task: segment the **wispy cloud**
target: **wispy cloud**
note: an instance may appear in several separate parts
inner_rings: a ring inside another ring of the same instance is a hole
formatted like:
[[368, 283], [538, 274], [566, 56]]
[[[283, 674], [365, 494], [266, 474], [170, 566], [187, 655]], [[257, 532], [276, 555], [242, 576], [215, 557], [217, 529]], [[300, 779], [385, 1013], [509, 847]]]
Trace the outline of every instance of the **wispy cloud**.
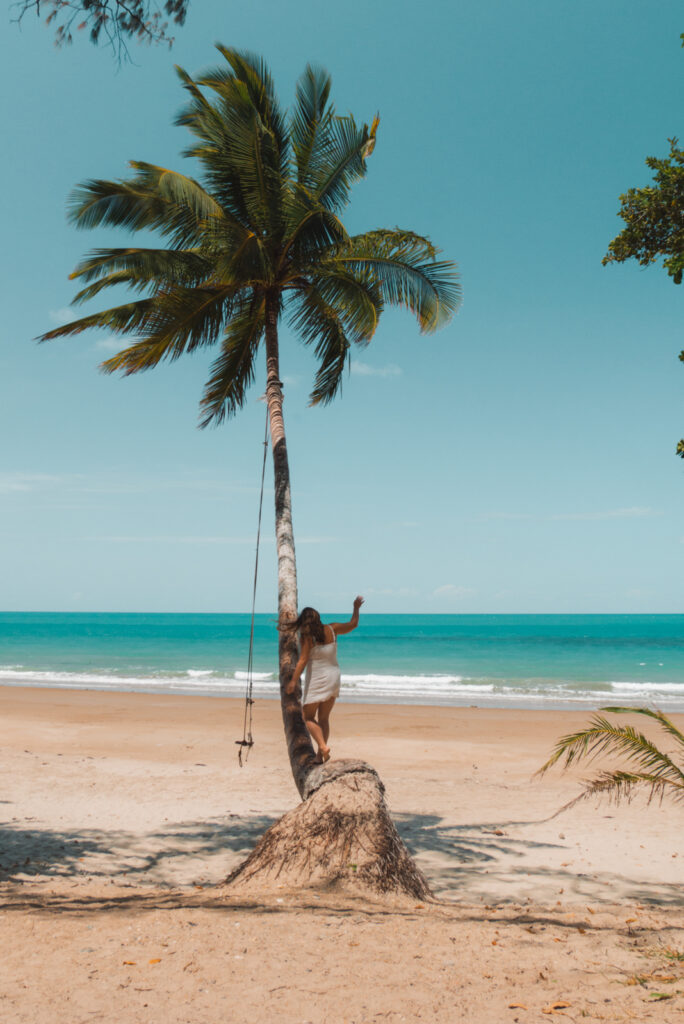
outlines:
[[0, 473], [0, 493], [5, 494], [30, 492], [61, 483], [65, 478], [50, 474], [19, 472], [13, 473]]
[[483, 513], [481, 518], [485, 520], [514, 520], [512, 521], [528, 520], [535, 518], [532, 513], [527, 513], [500, 511]]
[[474, 593], [474, 589], [449, 583], [439, 586], [433, 590], [433, 596], [442, 597], [462, 598], [470, 595]]
[[76, 318], [77, 315], [74, 310], [67, 307], [64, 307], [56, 310], [50, 310], [48, 314], [50, 320], [54, 323], [61, 325], [68, 323]]
[[356, 360], [352, 360], [350, 364], [350, 370], [351, 374], [361, 376], [373, 376], [386, 378], [399, 376], [403, 372], [401, 368], [394, 364], [390, 364], [383, 366], [375, 366]]
[[633, 518], [643, 518], [656, 516], [660, 514], [657, 510], [649, 507], [628, 507], [609, 510], [589, 512], [569, 512], [556, 514], [549, 517], [552, 520], [599, 520]]
[[110, 336], [96, 341], [93, 347], [96, 351], [111, 352], [117, 352], [123, 348], [127, 347], [127, 343], [114, 336]]
[[[229, 536], [147, 535], [106, 535], [104, 536], [92, 536], [87, 539], [91, 541], [120, 544], [162, 544], [185, 545], [254, 545], [256, 537], [238, 536], [233, 537]], [[261, 543], [273, 543], [273, 538], [263, 538]]]
[[591, 521], [653, 517], [661, 514], [658, 510], [648, 507], [634, 506], [614, 509], [589, 511], [565, 512], [546, 514], [537, 514], [530, 512], [520, 512], [496, 511], [484, 513], [480, 518], [486, 520], [529, 521]]
[[415, 588], [405, 587], [394, 588], [390, 587], [380, 588], [373, 588], [371, 587], [363, 589], [366, 596], [379, 596], [404, 597], [415, 596], [418, 592]]
[[[224, 479], [220, 473], [213, 477], [198, 477], [181, 473], [176, 477], [124, 477], [115, 472], [103, 472], [90, 475], [79, 473], [67, 473], [59, 474], [19, 470], [0, 472], [0, 494], [23, 494], [33, 492], [52, 492], [53, 498], [65, 495], [80, 502], [81, 496], [120, 496], [179, 491], [195, 493], [198, 499], [211, 501], [222, 500], [229, 494], [252, 495], [259, 492], [256, 485]], [[272, 495], [272, 487], [266, 487], [265, 494]], [[44, 505], [43, 496], [40, 503]]]
[[[193, 491], [211, 500], [222, 500], [226, 494], [254, 494], [259, 492], [256, 485], [239, 483], [222, 479], [219, 472], [215, 478], [193, 479], [189, 476], [180, 475], [176, 478], [154, 477], [125, 479], [113, 475], [109, 479], [106, 474], [90, 479], [75, 489], [82, 493], [102, 495], [119, 495], [157, 493], [178, 490], [185, 492]], [[266, 487], [265, 494], [272, 495], [272, 488]]]
[[[223, 536], [179, 535], [153, 535], [116, 535], [94, 536], [88, 537], [90, 541], [119, 544], [162, 544], [185, 545], [242, 545], [255, 546], [255, 535], [243, 536]], [[337, 543], [339, 539], [335, 537], [315, 536], [297, 538], [297, 545]], [[275, 542], [273, 536], [262, 536], [260, 544], [273, 545]]]

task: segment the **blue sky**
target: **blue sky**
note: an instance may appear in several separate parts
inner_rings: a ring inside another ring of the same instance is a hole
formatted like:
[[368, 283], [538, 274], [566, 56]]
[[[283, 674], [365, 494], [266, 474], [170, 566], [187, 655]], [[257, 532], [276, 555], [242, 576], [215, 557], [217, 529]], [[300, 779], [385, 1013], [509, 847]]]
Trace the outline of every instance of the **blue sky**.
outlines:
[[[69, 50], [55, 51], [50, 32], [27, 17], [20, 30], [8, 22], [0, 37], [5, 155], [0, 171], [5, 229], [0, 358], [0, 565], [0, 608], [5, 610], [244, 611], [250, 601], [264, 416], [259, 379], [240, 418], [217, 430], [197, 431], [197, 405], [210, 358], [203, 354], [128, 380], [102, 376], [96, 365], [112, 351], [112, 338], [93, 334], [37, 346], [31, 339], [65, 319], [75, 290], [67, 276], [85, 250], [141, 242], [122, 232], [77, 232], [65, 222], [65, 199], [75, 183], [89, 177], [125, 177], [130, 158], [191, 170], [181, 155], [187, 133], [171, 123], [184, 98], [172, 64], [194, 73], [217, 62], [214, 41], [260, 52], [270, 64], [284, 105], [307, 61], [330, 70], [337, 109], [368, 121], [378, 109], [383, 119], [367, 179], [356, 188], [345, 222], [350, 230], [399, 225], [425, 233], [459, 264], [465, 301], [454, 321], [438, 335], [422, 338], [409, 314], [389, 313], [369, 348], [357, 353], [341, 399], [325, 410], [306, 407], [313, 366], [309, 352], [283, 329], [282, 354], [301, 600], [329, 611], [344, 609], [360, 591], [374, 612], [680, 612], [684, 595], [682, 507], [684, 468], [673, 451], [684, 430], [684, 369], [679, 362], [684, 294], [659, 268], [601, 267], [601, 257], [622, 223], [616, 216], [620, 191], [650, 181], [645, 156], [666, 153], [668, 136], [683, 134], [681, 4], [627, 0], [529, 0], [414, 3], [352, 0], [344, 4], [195, 1], [172, 50], [132, 48], [133, 63], [118, 69], [108, 53], [79, 40]], [[276, 583], [269, 465], [259, 610], [274, 608]]]

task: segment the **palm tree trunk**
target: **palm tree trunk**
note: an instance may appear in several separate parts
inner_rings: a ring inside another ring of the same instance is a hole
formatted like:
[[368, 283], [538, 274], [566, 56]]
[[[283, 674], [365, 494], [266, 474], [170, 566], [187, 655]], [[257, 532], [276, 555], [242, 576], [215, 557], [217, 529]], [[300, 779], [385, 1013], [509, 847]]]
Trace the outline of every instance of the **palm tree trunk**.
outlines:
[[[297, 617], [297, 591], [296, 562], [293, 530], [289, 467], [284, 426], [282, 385], [279, 378], [278, 322], [279, 304], [277, 294], [268, 294], [266, 300], [266, 317], [265, 332], [267, 363], [267, 380], [266, 391], [274, 469], [275, 509], [275, 525], [278, 566], [278, 606], [279, 626]], [[299, 685], [293, 694], [289, 695], [284, 691], [292, 676], [298, 657], [297, 641], [293, 633], [280, 631], [279, 644], [279, 672], [281, 707], [291, 769], [300, 796], [304, 796], [307, 776], [315, 764], [313, 747], [301, 711]]]
[[[356, 895], [362, 888], [376, 893], [397, 893], [421, 899], [430, 898], [429, 885], [412, 860], [392, 821], [384, 797], [384, 787], [376, 771], [364, 762], [347, 760], [316, 764], [312, 745], [301, 711], [299, 686], [291, 696], [284, 692], [295, 668], [298, 654], [296, 639], [291, 632], [280, 632], [279, 667], [282, 713], [292, 773], [303, 802], [268, 829], [247, 859], [233, 871], [226, 881], [233, 891], [258, 891], [261, 896], [272, 886], [351, 888]], [[278, 561], [279, 624], [297, 617], [296, 565], [292, 523], [289, 471], [282, 409], [283, 399], [279, 371], [277, 323], [279, 311], [278, 295], [271, 293], [266, 298], [267, 398], [274, 465], [276, 538]]]

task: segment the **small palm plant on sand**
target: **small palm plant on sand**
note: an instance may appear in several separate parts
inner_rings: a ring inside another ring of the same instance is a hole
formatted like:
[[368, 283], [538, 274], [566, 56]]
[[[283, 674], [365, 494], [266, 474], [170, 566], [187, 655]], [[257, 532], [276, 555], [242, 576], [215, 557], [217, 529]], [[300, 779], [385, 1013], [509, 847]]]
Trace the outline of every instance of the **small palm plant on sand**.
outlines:
[[629, 801], [637, 790], [648, 790], [649, 800], [669, 796], [677, 800], [684, 800], [684, 735], [665, 714], [658, 710], [641, 707], [610, 707], [599, 709], [612, 714], [638, 714], [656, 721], [667, 738], [674, 740], [674, 750], [668, 754], [632, 725], [618, 723], [600, 714], [595, 714], [587, 728], [559, 739], [552, 755], [539, 771], [541, 775], [564, 758], [564, 769], [583, 760], [593, 760], [602, 755], [621, 757], [625, 761], [622, 766], [604, 769], [585, 782], [583, 791], [565, 807], [592, 796], [605, 794], [617, 802], [624, 799]]

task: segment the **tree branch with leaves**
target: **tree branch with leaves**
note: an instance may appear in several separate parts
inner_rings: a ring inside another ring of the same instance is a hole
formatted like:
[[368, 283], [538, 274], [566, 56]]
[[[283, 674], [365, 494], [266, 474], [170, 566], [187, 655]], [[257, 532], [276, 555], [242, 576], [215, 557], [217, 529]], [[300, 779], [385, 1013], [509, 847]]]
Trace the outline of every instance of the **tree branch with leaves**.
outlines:
[[[666, 157], [648, 157], [645, 162], [654, 173], [652, 185], [630, 189], [619, 196], [621, 205], [618, 215], [624, 220], [626, 226], [610, 243], [602, 264], [621, 263], [634, 258], [641, 266], [648, 266], [660, 259], [675, 284], [681, 284], [684, 273], [684, 151], [679, 147], [677, 137], [669, 138], [670, 152]], [[676, 453], [684, 459], [684, 438], [677, 443]], [[684, 363], [684, 350], [678, 357]], [[680, 37], [684, 47], [684, 32]]]
[[19, 25], [27, 14], [33, 13], [55, 31], [54, 41], [57, 48], [72, 45], [76, 34], [85, 33], [95, 46], [104, 41], [110, 45], [119, 61], [129, 58], [127, 45], [129, 41], [172, 46], [175, 38], [169, 34], [169, 23], [182, 26], [185, 22], [190, 0], [89, 0], [18, 0], [10, 8], [16, 14], [14, 19]]

